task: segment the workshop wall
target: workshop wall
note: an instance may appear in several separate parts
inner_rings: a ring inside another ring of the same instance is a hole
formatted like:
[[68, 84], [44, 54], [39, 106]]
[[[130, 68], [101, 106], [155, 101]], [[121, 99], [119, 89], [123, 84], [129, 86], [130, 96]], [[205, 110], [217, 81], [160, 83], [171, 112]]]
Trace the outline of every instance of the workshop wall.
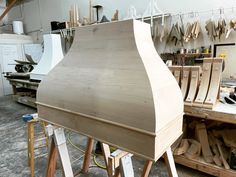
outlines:
[[[80, 17], [88, 17], [88, 0], [34, 0], [14, 8], [8, 16], [9, 20], [22, 19], [25, 25], [25, 31], [29, 34], [33, 35], [37, 40], [42, 40], [41, 35], [50, 31], [50, 21], [69, 21], [69, 9], [73, 3], [77, 3], [79, 7], [79, 11]], [[210, 41], [206, 33], [205, 26], [205, 21], [211, 18], [212, 15], [211, 10], [221, 8], [228, 8], [236, 6], [235, 0], [229, 0], [225, 1], [219, 0], [200, 0], [196, 2], [195, 0], [183, 0], [179, 1], [163, 0], [158, 0], [158, 7], [164, 12], [173, 14], [193, 12], [210, 11], [203, 13], [199, 13], [203, 35], [199, 38], [184, 45], [185, 48], [198, 48], [202, 46], [208, 46], [214, 43], [221, 43], [236, 42], [236, 32], [232, 33], [228, 39], [215, 40], [214, 42]], [[128, 8], [131, 5], [135, 6], [138, 15], [141, 15], [146, 9], [148, 0], [131, 0], [127, 1], [99, 0], [92, 0], [93, 5], [99, 4], [103, 6], [103, 9], [100, 14], [100, 18], [104, 14], [110, 19], [117, 8], [119, 11], [119, 18], [122, 19], [126, 17]], [[227, 53], [227, 56], [232, 56], [226, 60], [227, 71], [225, 71], [223, 77], [228, 77], [232, 76], [236, 77], [236, 67], [236, 63], [233, 56], [236, 51], [236, 47], [230, 47], [229, 51], [226, 46], [223, 51], [223, 53]], [[165, 39], [162, 43], [157, 39], [155, 43], [159, 53], [166, 52], [173, 52], [182, 47], [171, 44], [166, 45]], [[228, 21], [236, 16], [236, 8], [233, 10], [228, 10], [224, 12], [226, 20]], [[165, 20], [170, 29], [173, 23], [179, 20], [178, 15]], [[184, 23], [189, 21], [193, 21], [195, 17], [191, 17], [185, 14], [183, 18]], [[220, 12], [214, 11], [214, 17], [215, 19], [219, 18]]]

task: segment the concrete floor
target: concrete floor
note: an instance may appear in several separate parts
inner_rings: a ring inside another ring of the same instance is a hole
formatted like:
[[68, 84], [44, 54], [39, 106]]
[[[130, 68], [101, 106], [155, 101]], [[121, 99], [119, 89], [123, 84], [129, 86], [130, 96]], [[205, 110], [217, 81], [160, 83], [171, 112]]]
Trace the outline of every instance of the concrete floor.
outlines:
[[[4, 97], [0, 97], [0, 177], [30, 177], [30, 170], [27, 164], [27, 132], [26, 123], [22, 120], [21, 116], [25, 114], [31, 113], [35, 113], [36, 110], [17, 103], [12, 101], [11, 97], [8, 96]], [[81, 149], [85, 149], [86, 141], [86, 137], [66, 130], [67, 142], [72, 166], [74, 173], [78, 172], [81, 168], [83, 160], [83, 152], [72, 146], [75, 145]], [[177, 169], [179, 177], [210, 177], [209, 175], [202, 173], [180, 165], [177, 165]], [[46, 156], [35, 159], [35, 177], [43, 177], [45, 173], [47, 158]], [[88, 174], [81, 174], [77, 176], [84, 177], [106, 177], [106, 170], [99, 168], [95, 165], [93, 160], [91, 160], [91, 166]], [[162, 161], [158, 161], [157, 163], [153, 165], [151, 172], [150, 177], [167, 177], [167, 172], [164, 164]], [[133, 161], [135, 176], [140, 176], [144, 162], [143, 160], [134, 156]], [[100, 156], [96, 158], [99, 164], [104, 165], [103, 157]], [[41, 154], [47, 152], [47, 148], [36, 151], [36, 154]], [[58, 177], [62, 176], [62, 172], [60, 168], [57, 171], [55, 176]], [[40, 131], [40, 127], [36, 127], [36, 131]]]

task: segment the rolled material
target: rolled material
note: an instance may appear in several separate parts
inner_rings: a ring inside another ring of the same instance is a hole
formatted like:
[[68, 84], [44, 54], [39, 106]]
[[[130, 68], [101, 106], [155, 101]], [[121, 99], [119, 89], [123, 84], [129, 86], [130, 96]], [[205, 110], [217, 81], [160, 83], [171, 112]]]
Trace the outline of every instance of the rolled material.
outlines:
[[23, 22], [21, 21], [13, 21], [13, 32], [16, 34], [24, 34], [23, 26]]

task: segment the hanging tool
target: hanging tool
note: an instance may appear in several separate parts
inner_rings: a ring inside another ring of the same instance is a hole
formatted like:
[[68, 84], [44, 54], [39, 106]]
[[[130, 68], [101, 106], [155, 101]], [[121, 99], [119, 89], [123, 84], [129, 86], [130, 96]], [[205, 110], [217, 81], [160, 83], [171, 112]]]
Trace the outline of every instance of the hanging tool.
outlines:
[[97, 20], [97, 24], [99, 21], [99, 9], [102, 9], [103, 6], [99, 5], [96, 5], [92, 7], [96, 9]]

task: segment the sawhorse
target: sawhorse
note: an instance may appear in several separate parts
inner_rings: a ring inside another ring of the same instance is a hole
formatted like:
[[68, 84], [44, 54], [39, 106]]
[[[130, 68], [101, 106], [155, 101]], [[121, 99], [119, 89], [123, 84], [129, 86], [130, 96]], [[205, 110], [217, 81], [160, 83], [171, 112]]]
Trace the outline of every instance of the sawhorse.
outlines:
[[[48, 134], [51, 138], [50, 153], [49, 151], [48, 164], [46, 173], [46, 177], [54, 177], [55, 172], [56, 168], [56, 161], [58, 153], [59, 153], [60, 158], [63, 169], [64, 175], [66, 177], [74, 177], [69, 157], [68, 150], [66, 144], [66, 140], [63, 128], [54, 128], [53, 126], [49, 125], [47, 129], [48, 133]], [[130, 154], [129, 153], [124, 151], [120, 151], [120, 152], [115, 158], [111, 156], [109, 145], [105, 144], [106, 143], [101, 143], [106, 165], [107, 170], [108, 174], [109, 177], [120, 177], [121, 175], [120, 170], [120, 159], [121, 159], [126, 156]], [[172, 153], [171, 148], [168, 148], [164, 154], [163, 154], [169, 176], [170, 177], [178, 177]], [[93, 138], [88, 138], [87, 145], [84, 158], [83, 167], [81, 171], [83, 173], [87, 173], [89, 169], [90, 161], [92, 153], [94, 142]], [[148, 177], [149, 174], [153, 163], [153, 161], [149, 160], [148, 159], [145, 163], [141, 177]], [[131, 177], [129, 176], [124, 176], [127, 177]], [[134, 169], [129, 169], [132, 170]]]

